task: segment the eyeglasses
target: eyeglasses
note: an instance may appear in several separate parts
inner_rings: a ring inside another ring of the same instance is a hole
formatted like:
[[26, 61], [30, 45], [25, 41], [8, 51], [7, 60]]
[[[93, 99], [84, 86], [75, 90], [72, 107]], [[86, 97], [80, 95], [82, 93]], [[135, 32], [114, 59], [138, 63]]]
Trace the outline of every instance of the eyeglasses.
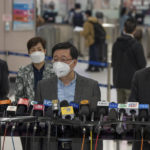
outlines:
[[72, 60], [72, 58], [68, 59], [67, 58], [63, 58], [57, 59], [59, 58], [53, 58], [52, 62], [58, 62], [58, 61], [66, 63], [71, 60]]

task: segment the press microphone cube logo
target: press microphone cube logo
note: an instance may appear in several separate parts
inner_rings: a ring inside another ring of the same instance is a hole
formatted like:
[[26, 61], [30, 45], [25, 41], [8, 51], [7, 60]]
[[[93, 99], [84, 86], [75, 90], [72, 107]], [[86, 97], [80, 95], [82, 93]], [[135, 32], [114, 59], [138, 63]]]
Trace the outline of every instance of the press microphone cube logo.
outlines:
[[109, 106], [109, 102], [105, 101], [98, 101], [97, 104], [97, 106]]
[[35, 104], [33, 107], [34, 110], [44, 110], [44, 105], [40, 104]]
[[127, 105], [128, 108], [133, 109], [138, 109], [139, 107], [139, 103], [137, 102], [128, 102]]
[[112, 103], [109, 103], [109, 108], [113, 109], [117, 109], [118, 108], [118, 104], [114, 102], [110, 102]]
[[53, 105], [54, 104], [58, 104], [58, 100], [52, 100]]
[[45, 98], [44, 102], [44, 106], [49, 107], [53, 106], [52, 105], [52, 101], [50, 100], [46, 100]]
[[140, 104], [139, 107], [139, 109], [145, 109], [149, 110], [149, 104]]
[[16, 112], [17, 108], [17, 106], [8, 106], [7, 109], [7, 111]]
[[128, 115], [130, 115], [134, 113], [136, 115], [138, 115], [139, 111], [139, 103], [137, 102], [128, 102], [127, 104], [128, 112], [127, 110]]
[[118, 108], [127, 108], [127, 104], [118, 104]]
[[11, 100], [7, 99], [9, 100], [0, 100], [0, 105], [7, 105], [11, 104]]
[[73, 115], [74, 114], [73, 107], [71, 106], [67, 106], [69, 107], [61, 107], [61, 110], [62, 116], [65, 115]]
[[74, 108], [79, 109], [79, 104], [72, 102], [70, 102], [70, 106], [72, 106]]
[[18, 102], [19, 105], [24, 105], [28, 106], [29, 104], [29, 99], [24, 98], [20, 98]]
[[31, 103], [29, 104], [34, 105], [39, 103], [36, 101], [31, 101]]

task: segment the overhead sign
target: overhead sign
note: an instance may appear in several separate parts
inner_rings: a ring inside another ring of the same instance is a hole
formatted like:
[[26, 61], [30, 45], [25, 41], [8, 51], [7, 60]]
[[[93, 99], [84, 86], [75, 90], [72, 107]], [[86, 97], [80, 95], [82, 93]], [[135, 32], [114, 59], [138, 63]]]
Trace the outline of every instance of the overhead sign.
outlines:
[[34, 28], [34, 11], [35, 13], [34, 9], [35, 11], [34, 6], [34, 0], [14, 0], [13, 5], [13, 30], [33, 30]]

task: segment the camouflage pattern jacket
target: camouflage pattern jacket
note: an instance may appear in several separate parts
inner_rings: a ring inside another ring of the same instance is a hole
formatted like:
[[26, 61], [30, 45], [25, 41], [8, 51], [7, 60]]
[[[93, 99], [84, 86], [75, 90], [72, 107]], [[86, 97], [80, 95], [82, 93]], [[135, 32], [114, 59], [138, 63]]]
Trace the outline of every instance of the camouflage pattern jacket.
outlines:
[[[15, 98], [16, 102], [17, 102], [19, 98], [27, 98], [31, 101], [33, 101], [35, 96], [34, 85], [34, 73], [32, 64], [30, 64], [24, 67], [21, 67], [18, 72], [16, 79], [15, 92]], [[50, 78], [55, 75], [52, 68], [52, 64], [48, 63], [45, 63], [45, 67], [43, 71], [43, 78], [41, 79], [46, 79]]]

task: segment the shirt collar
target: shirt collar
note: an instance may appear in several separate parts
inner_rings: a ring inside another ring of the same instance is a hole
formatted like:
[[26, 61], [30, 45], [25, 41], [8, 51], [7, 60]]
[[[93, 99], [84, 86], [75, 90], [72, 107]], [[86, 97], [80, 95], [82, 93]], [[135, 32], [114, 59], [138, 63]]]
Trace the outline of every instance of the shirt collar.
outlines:
[[123, 33], [125, 35], [131, 36], [130, 37], [134, 38], [133, 34], [126, 33], [124, 30]]
[[[66, 86], [69, 86], [75, 83], [76, 81], [77, 76], [75, 72], [75, 76], [74, 79], [69, 83], [70, 84]], [[63, 85], [61, 86], [65, 86], [63, 82], [58, 78], [58, 84]]]
[[45, 63], [43, 66], [39, 71], [32, 63], [33, 69], [34, 71], [38, 72], [42, 72], [44, 70], [45, 66]]

